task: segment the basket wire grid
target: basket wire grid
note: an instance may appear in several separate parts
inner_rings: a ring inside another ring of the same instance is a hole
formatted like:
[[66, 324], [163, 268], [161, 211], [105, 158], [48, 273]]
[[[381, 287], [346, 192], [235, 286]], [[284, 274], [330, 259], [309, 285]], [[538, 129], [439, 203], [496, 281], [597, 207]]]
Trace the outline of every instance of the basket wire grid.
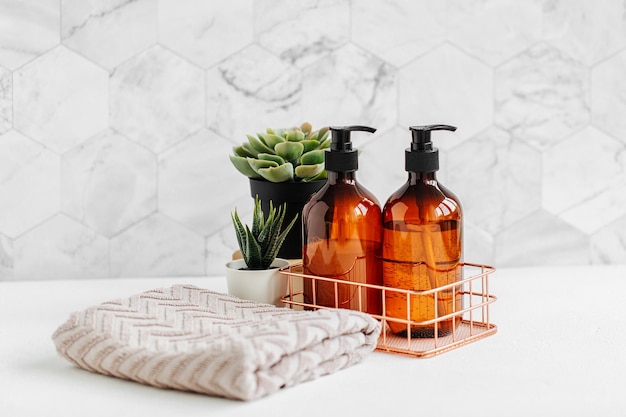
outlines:
[[[457, 348], [497, 333], [497, 327], [490, 319], [489, 306], [498, 299], [489, 292], [489, 275], [495, 271], [494, 267], [479, 264], [465, 263], [460, 264], [463, 278], [431, 289], [420, 291], [369, 284], [347, 280], [349, 273], [340, 275], [345, 278], [335, 277], [322, 277], [303, 273], [302, 263], [295, 263], [279, 271], [287, 277], [288, 293], [280, 300], [292, 309], [309, 309], [340, 308], [340, 286], [355, 296], [357, 301], [352, 300], [350, 308], [363, 312], [367, 312], [366, 294], [379, 293], [381, 298], [382, 314], [370, 314], [381, 322], [383, 327], [375, 350], [386, 352], [421, 358], [431, 357]], [[411, 320], [411, 304], [420, 297], [432, 297], [433, 317], [426, 320]], [[406, 300], [406, 317], [402, 318], [389, 313], [386, 301], [392, 295]], [[316, 290], [320, 282], [325, 289], [332, 288], [331, 303], [319, 303]], [[439, 314], [438, 307], [446, 292], [455, 293], [453, 297], [446, 296], [452, 307], [447, 314]], [[434, 330], [431, 337], [416, 337], [411, 330], [416, 327], [423, 328], [429, 326]], [[400, 334], [391, 331], [390, 324], [398, 328], [398, 323], [406, 326], [406, 330]], [[304, 290], [305, 285], [310, 289], [309, 300], [305, 301]], [[451, 331], [442, 331], [445, 322]]]

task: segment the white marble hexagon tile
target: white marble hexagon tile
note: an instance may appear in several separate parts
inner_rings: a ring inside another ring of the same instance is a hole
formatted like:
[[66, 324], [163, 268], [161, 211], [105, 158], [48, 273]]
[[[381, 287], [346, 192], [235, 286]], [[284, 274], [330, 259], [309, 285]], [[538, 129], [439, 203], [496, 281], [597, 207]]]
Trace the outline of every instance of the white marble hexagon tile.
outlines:
[[378, 128], [376, 135], [355, 135], [354, 144], [362, 150], [359, 178], [383, 202], [406, 179], [402, 155], [410, 139], [408, 125], [449, 122], [460, 129], [434, 135], [441, 154], [440, 180], [459, 196], [465, 208], [465, 257], [468, 261], [506, 266], [626, 263], [626, 74], [626, 6], [622, 0], [529, 0], [441, 1], [419, 0], [232, 0], [226, 3], [197, 0], [2, 0], [0, 8], [0, 280], [220, 274], [235, 245], [229, 214], [235, 207], [249, 217], [252, 203], [246, 179], [233, 170], [226, 155], [251, 132], [309, 121], [315, 125], [367, 124]]

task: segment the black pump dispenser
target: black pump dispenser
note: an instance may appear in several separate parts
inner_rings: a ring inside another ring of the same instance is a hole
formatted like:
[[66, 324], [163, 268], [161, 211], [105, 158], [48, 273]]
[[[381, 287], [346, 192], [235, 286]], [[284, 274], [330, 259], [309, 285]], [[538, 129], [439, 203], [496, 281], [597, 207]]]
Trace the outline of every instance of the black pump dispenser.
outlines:
[[335, 172], [349, 172], [358, 170], [358, 151], [352, 149], [352, 144], [350, 134], [353, 131], [363, 131], [373, 133], [377, 130], [370, 126], [356, 126], [330, 127], [331, 135], [331, 145], [330, 150], [326, 151], [325, 156], [325, 170]]
[[405, 171], [420, 173], [429, 172], [436, 172], [439, 168], [439, 164], [438, 149], [432, 146], [431, 137], [431, 131], [438, 130], [444, 130], [455, 131], [456, 127], [448, 125], [426, 125], [422, 126], [412, 126], [409, 128], [412, 133], [412, 140], [411, 147], [406, 149], [405, 154]]

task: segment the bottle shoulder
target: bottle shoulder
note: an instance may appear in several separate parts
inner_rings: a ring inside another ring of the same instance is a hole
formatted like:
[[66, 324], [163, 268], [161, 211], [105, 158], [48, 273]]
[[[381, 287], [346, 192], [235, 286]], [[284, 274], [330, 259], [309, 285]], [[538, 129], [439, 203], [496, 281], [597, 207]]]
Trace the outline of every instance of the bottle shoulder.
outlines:
[[425, 222], [435, 222], [443, 220], [458, 219], [462, 218], [462, 208], [459, 199], [448, 189], [435, 181], [431, 181], [427, 183], [423, 182], [413, 183], [407, 182], [389, 197], [383, 208], [383, 213], [384, 221], [392, 221], [403, 220], [420, 223]]

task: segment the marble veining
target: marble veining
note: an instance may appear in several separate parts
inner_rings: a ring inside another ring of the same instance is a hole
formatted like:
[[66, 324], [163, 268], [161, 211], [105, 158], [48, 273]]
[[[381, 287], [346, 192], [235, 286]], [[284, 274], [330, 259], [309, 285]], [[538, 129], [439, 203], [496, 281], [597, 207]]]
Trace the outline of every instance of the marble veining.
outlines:
[[201, 70], [169, 51], [159, 46], [155, 46], [117, 67], [111, 76], [111, 126], [139, 144], [155, 152], [160, 152], [201, 128], [204, 121], [204, 98], [203, 85], [204, 77]]
[[105, 1], [64, 0], [61, 2], [62, 24], [61, 31], [63, 44], [83, 54], [107, 69], [111, 69], [157, 41], [157, 27], [154, 23], [156, 19], [157, 7], [157, 0], [123, 0]]
[[0, 280], [223, 274], [223, 265], [237, 247], [229, 215], [235, 208], [249, 221], [252, 207], [248, 180], [232, 167], [227, 155], [251, 133], [309, 122], [315, 126], [361, 124], [378, 128], [376, 134], [354, 133], [353, 143], [360, 151], [359, 179], [383, 204], [406, 180], [404, 149], [410, 145], [410, 125], [444, 123], [458, 126], [457, 132], [438, 132], [432, 141], [440, 151], [439, 180], [459, 197], [464, 209], [465, 261], [504, 266], [625, 263], [626, 255], [626, 4], [621, 0], [437, 0], [232, 0], [228, 2], [157, 0], [0, 0]]
[[543, 149], [582, 128], [590, 121], [590, 97], [589, 69], [580, 62], [544, 43], [539, 43], [496, 69], [495, 78], [495, 96], [494, 119], [497, 125], [533, 145]]
[[594, 126], [612, 135], [626, 144], [626, 119], [622, 116], [626, 110], [626, 50], [618, 54], [595, 66], [592, 70], [591, 119]]
[[439, 132], [440, 139], [438, 147], [446, 149], [464, 140], [485, 129], [492, 123], [493, 113], [493, 72], [486, 65], [449, 44], [445, 44], [415, 60], [400, 70], [399, 83], [398, 118], [400, 125], [405, 126], [420, 124], [447, 123], [457, 126], [458, 130], [454, 134], [447, 132]]
[[[303, 113], [314, 126], [329, 125], [344, 125], [352, 123], [346, 121], [347, 115], [357, 124], [364, 124], [374, 126], [381, 130], [391, 128], [397, 121], [395, 102], [397, 102], [397, 72], [392, 66], [358, 47], [349, 44], [339, 49], [329, 56], [323, 65], [314, 65], [304, 69], [303, 90]], [[339, 90], [343, 94], [336, 94]]]
[[[217, 232], [227, 224], [230, 224], [230, 217], [226, 215], [235, 205], [244, 206], [248, 201], [247, 196], [238, 191], [247, 187], [247, 179], [234, 169], [223, 170], [219, 161], [231, 152], [232, 144], [204, 128], [187, 139], [174, 149], [162, 154], [159, 160], [159, 210], [200, 234], [204, 236]], [[229, 187], [222, 184], [238, 184], [238, 187]]]
[[[457, 195], [468, 215], [469, 220], [491, 234], [495, 234], [540, 208], [541, 204], [541, 182], [542, 176], [540, 152], [506, 132], [494, 127], [479, 133], [473, 138], [450, 150], [445, 161], [447, 175], [445, 185]], [[530, 165], [540, 169], [527, 169]]]
[[206, 122], [208, 127], [228, 139], [238, 144], [245, 140], [245, 135], [269, 127], [282, 127], [301, 123], [302, 74], [291, 64], [278, 58], [257, 45], [248, 47], [232, 56], [207, 72], [206, 87]]
[[12, 73], [4, 68], [0, 67], [0, 135], [11, 128], [13, 116], [12, 101], [13, 94], [12, 87]]
[[204, 274], [204, 242], [203, 238], [181, 225], [161, 214], [157, 213], [112, 238], [110, 242], [111, 258], [111, 276], [115, 277], [136, 276], [196, 276]]
[[14, 244], [15, 260], [14, 271], [16, 279], [27, 280], [60, 279], [80, 279], [86, 276], [93, 278], [103, 278], [109, 276], [108, 250], [108, 240], [77, 222], [62, 214], [57, 214], [45, 222], [39, 227], [28, 232], [16, 239]]
[[[304, 67], [313, 63], [324, 57], [349, 41], [350, 21], [350, 5], [348, 0], [328, 0], [316, 1], [310, 0], [295, 2], [287, 0], [263, 0], [255, 2], [255, 17], [254, 21], [255, 37], [258, 43], [276, 54], [281, 58], [300, 67]], [[311, 30], [300, 30], [306, 26]], [[324, 30], [315, 30], [316, 26]]]
[[156, 175], [157, 165], [155, 155], [112, 131], [106, 131], [63, 155], [61, 175], [62, 183], [62, 203], [61, 207], [64, 212], [105, 236], [110, 237], [156, 210]]
[[58, 44], [60, 40], [59, 30], [60, 20], [59, 0], [3, 0], [0, 4], [0, 50], [0, 65], [13, 70], [33, 59]]
[[55, 213], [59, 209], [60, 165], [59, 156], [16, 131], [11, 130], [0, 136], [0, 229], [2, 233], [11, 238], [15, 238]]
[[159, 42], [175, 50], [200, 67], [207, 68], [217, 63], [253, 42], [253, 18], [254, 2], [250, 0], [231, 0], [227, 2], [218, 2], [199, 0], [187, 0], [183, 2], [176, 0], [158, 0], [158, 14]]
[[107, 127], [109, 122], [109, 81], [106, 71], [63, 46], [59, 46], [34, 60], [14, 73], [14, 127], [57, 152], [64, 152]]
[[414, 59], [444, 42], [446, 38], [446, 2], [436, 2], [420, 0], [390, 0], [379, 2], [353, 2], [351, 32], [353, 42], [396, 67], [404, 66]]

